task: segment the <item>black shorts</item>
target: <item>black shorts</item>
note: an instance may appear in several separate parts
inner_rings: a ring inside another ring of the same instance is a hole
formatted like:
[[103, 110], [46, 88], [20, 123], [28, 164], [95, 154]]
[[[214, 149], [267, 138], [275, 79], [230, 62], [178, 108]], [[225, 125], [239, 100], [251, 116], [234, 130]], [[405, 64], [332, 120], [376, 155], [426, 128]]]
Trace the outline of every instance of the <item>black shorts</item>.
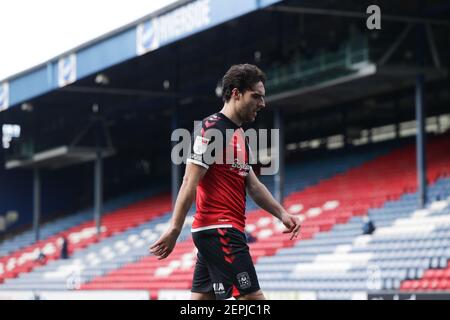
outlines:
[[218, 229], [211, 229], [192, 233], [194, 243], [198, 250], [197, 259], [193, 277], [192, 292], [203, 293], [214, 291], [216, 299], [226, 299], [256, 292], [260, 289], [256, 273], [246, 240], [245, 234], [234, 228], [222, 228]]

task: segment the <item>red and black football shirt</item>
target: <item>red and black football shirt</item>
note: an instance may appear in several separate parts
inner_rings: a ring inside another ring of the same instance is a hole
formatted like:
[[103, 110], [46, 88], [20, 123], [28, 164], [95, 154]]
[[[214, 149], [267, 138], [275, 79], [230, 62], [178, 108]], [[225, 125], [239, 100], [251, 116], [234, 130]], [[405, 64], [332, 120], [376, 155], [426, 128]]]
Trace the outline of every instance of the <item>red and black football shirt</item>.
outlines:
[[246, 197], [245, 180], [251, 169], [249, 162], [250, 151], [242, 128], [238, 126], [221, 113], [216, 113], [202, 120], [201, 126], [194, 130], [192, 147], [187, 162], [204, 167], [207, 171], [197, 188], [196, 199], [196, 211], [192, 228], [192, 232], [215, 228], [233, 227], [243, 232], [245, 228], [245, 217]]

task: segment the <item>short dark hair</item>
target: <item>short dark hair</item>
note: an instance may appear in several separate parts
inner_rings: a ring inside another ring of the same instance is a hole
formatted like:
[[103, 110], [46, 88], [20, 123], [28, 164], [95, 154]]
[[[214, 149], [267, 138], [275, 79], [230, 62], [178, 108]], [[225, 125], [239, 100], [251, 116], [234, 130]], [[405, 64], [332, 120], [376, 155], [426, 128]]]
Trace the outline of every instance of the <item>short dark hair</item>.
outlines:
[[224, 102], [228, 102], [230, 100], [232, 93], [232, 89], [237, 88], [242, 94], [247, 90], [252, 88], [252, 86], [261, 81], [264, 84], [266, 80], [266, 76], [257, 66], [249, 64], [237, 64], [239, 65], [234, 65], [227, 71], [222, 80], [222, 98]]

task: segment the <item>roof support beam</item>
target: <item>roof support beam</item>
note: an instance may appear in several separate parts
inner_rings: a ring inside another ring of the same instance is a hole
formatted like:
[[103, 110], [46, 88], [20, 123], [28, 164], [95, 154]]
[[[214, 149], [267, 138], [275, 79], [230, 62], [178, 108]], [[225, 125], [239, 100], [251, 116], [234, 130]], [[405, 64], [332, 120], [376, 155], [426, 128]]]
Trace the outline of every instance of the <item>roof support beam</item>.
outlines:
[[[287, 13], [300, 14], [308, 14], [321, 15], [334, 16], [354, 18], [362, 18], [367, 19], [367, 14], [359, 12], [346, 10], [325, 9], [319, 8], [293, 7], [288, 6], [277, 6], [273, 7], [270, 7], [264, 10], [270, 11], [274, 11]], [[391, 21], [407, 23], [429, 24], [434, 25], [446, 27], [450, 27], [450, 21], [446, 20], [434, 19], [411, 16], [392, 15], [388, 14], [382, 14], [382, 19], [386, 21]]]

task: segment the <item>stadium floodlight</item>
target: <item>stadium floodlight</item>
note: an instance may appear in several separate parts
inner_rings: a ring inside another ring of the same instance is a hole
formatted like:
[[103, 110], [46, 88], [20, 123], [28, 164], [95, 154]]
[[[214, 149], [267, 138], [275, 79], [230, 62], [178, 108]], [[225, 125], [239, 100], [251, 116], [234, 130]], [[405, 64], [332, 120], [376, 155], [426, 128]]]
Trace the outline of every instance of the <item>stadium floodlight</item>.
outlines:
[[218, 98], [221, 98], [222, 96], [222, 84], [221, 79], [217, 84], [217, 85], [215, 89], [215, 93]]
[[93, 103], [92, 108], [93, 113], [98, 113], [99, 111], [99, 105], [98, 104], [94, 104]]
[[259, 51], [255, 51], [254, 54], [254, 59], [256, 63], [259, 63], [261, 61], [262, 53]]
[[167, 90], [170, 88], [170, 82], [169, 80], [165, 80], [163, 83], [163, 87], [166, 91]]
[[21, 133], [21, 129], [20, 125], [5, 124], [3, 125], [2, 126], [2, 145], [4, 149], [9, 149], [10, 145], [10, 141], [11, 142], [13, 138], [19, 138]]
[[98, 74], [97, 75], [95, 78], [95, 83], [102, 85], [107, 85], [111, 82], [110, 81], [109, 77], [102, 73]]

